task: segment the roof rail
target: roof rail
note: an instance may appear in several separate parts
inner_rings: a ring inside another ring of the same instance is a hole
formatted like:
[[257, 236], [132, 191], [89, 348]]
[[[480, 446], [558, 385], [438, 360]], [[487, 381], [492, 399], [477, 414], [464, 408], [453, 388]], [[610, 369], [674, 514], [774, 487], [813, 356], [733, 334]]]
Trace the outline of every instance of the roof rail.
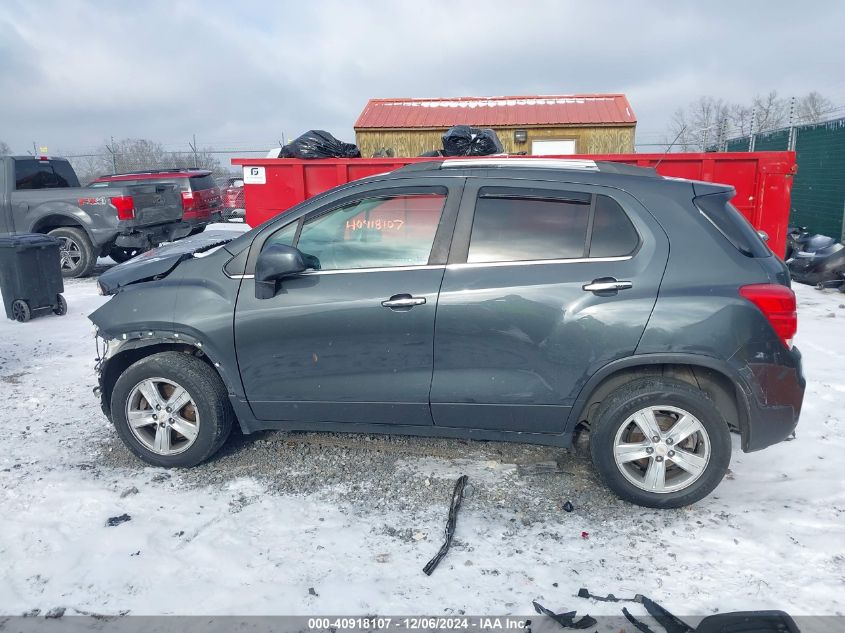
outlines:
[[646, 177], [660, 177], [655, 169], [650, 167], [641, 167], [625, 163], [602, 160], [596, 161], [591, 159], [575, 158], [571, 159], [561, 158], [515, 157], [510, 158], [502, 157], [462, 157], [430, 161], [425, 161], [408, 164], [393, 171], [428, 171], [444, 169], [501, 168], [544, 169], [557, 169], [574, 170]]
[[469, 158], [447, 159], [442, 162], [441, 168], [494, 167], [543, 168], [570, 169], [593, 171], [599, 171], [596, 161], [588, 159], [531, 158]]

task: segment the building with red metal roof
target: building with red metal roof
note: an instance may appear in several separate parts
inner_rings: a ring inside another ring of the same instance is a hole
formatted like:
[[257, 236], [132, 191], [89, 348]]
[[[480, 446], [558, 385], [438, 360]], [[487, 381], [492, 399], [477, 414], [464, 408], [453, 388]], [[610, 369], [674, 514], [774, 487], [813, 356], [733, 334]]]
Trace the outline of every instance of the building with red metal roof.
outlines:
[[364, 156], [372, 156], [376, 151], [392, 150], [395, 156], [414, 156], [441, 147], [440, 137], [450, 127], [461, 124], [479, 128], [490, 128], [496, 131], [507, 153], [525, 153], [531, 155], [553, 155], [582, 153], [625, 153], [633, 151], [636, 117], [625, 94], [583, 94], [579, 95], [370, 99], [355, 124], [356, 140]]

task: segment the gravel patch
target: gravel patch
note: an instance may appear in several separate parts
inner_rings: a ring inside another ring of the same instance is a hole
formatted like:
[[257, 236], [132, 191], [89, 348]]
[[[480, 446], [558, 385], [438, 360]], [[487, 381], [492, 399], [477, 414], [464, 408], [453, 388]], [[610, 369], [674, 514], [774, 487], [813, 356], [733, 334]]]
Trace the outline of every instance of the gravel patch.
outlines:
[[[477, 509], [507, 514], [524, 525], [555, 518], [564, 513], [564, 505], [569, 501], [577, 512], [604, 513], [621, 504], [599, 482], [588, 459], [565, 449], [524, 444], [385, 435], [300, 432], [265, 432], [244, 436], [237, 429], [219, 454], [206, 463], [190, 469], [168, 471], [184, 486], [224, 486], [246, 476], [253, 477], [262, 483], [270, 494], [313, 494], [348, 506], [354, 512], [390, 509], [409, 513], [447, 506], [456, 477], [468, 474], [467, 503]], [[122, 444], [115, 433], [102, 447], [100, 462], [103, 467], [137, 469], [145, 467]], [[163, 471], [155, 470], [151, 482], [164, 481]]]

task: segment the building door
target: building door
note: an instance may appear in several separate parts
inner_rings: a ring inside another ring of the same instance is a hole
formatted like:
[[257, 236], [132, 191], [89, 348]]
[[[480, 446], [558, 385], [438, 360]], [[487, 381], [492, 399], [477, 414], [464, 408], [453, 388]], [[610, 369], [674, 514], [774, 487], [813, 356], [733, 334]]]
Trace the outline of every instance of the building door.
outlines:
[[544, 140], [532, 140], [532, 149], [531, 154], [536, 156], [553, 155], [571, 155], [576, 153], [576, 141], [573, 139], [548, 139]]

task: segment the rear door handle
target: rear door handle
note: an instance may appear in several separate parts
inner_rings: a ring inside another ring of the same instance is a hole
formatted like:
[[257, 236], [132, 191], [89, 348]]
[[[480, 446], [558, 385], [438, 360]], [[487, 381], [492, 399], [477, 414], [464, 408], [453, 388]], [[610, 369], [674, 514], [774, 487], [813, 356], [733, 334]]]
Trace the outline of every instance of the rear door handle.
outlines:
[[415, 306], [425, 304], [427, 300], [423, 297], [414, 297], [409, 294], [398, 294], [392, 296], [387, 300], [381, 302], [381, 306], [393, 309], [409, 309]]
[[582, 286], [582, 290], [597, 293], [615, 293], [620, 290], [628, 289], [632, 288], [633, 284], [631, 281], [619, 281], [612, 277], [601, 278], [596, 279], [589, 283]]

